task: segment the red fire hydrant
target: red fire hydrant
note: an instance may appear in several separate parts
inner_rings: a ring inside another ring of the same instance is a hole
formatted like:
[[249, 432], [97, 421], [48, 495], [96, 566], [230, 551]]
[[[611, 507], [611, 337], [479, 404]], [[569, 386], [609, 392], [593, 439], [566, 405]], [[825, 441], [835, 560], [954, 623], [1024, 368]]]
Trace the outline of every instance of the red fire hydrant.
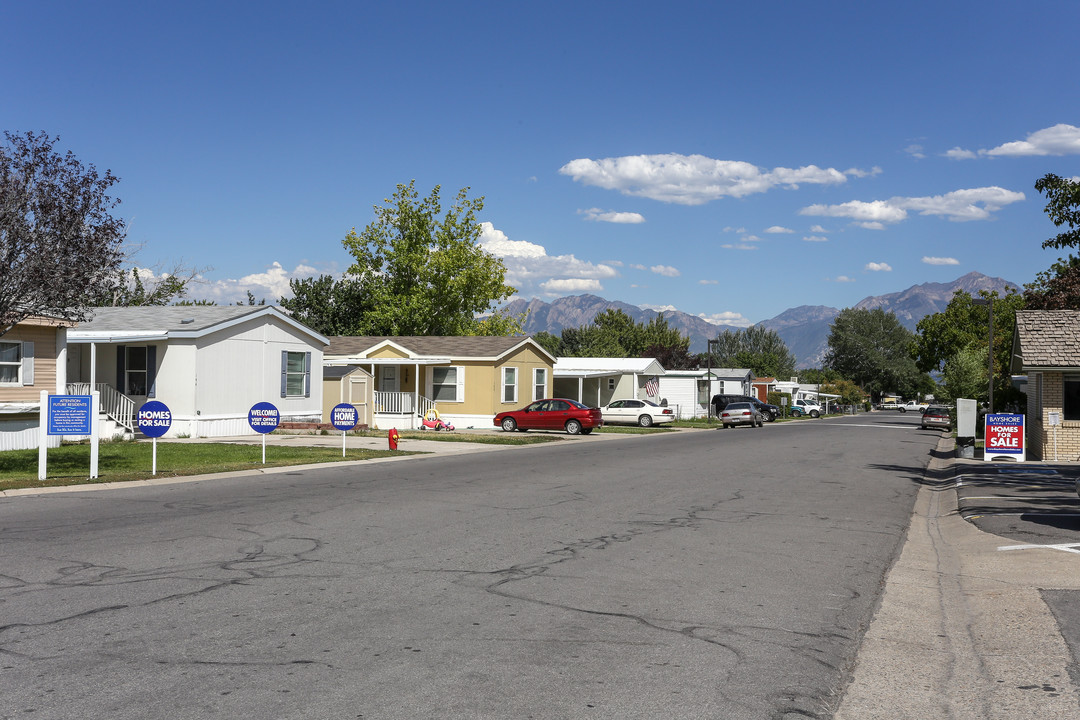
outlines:
[[396, 428], [390, 429], [388, 434], [389, 448], [391, 450], [398, 450], [398, 442], [400, 437], [398, 432]]

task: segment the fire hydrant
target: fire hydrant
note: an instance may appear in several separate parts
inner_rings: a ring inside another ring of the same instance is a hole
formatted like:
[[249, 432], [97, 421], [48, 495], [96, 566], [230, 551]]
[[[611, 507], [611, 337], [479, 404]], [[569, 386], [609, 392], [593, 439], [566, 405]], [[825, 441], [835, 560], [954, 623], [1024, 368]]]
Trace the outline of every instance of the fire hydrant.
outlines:
[[391, 450], [398, 450], [398, 442], [400, 437], [398, 432], [396, 428], [390, 429], [388, 434], [389, 448]]

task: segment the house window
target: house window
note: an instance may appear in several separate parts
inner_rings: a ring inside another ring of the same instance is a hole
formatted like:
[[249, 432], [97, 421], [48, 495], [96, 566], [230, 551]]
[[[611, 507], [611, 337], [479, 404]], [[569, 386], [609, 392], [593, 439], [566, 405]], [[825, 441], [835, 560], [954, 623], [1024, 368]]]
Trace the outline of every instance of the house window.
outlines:
[[503, 389], [502, 396], [503, 403], [513, 403], [517, 402], [517, 368], [511, 367], [504, 367], [502, 370], [502, 385]]
[[20, 383], [20, 372], [22, 365], [22, 343], [16, 342], [0, 342], [0, 384], [9, 385], [15, 385]]
[[1063, 378], [1063, 420], [1080, 420], [1080, 374], [1065, 374]]
[[282, 397], [303, 397], [308, 394], [309, 370], [308, 352], [282, 351]]
[[127, 346], [125, 350], [125, 395], [147, 396], [147, 348], [143, 346]]
[[610, 391], [614, 391], [616, 387], [616, 378], [612, 377], [607, 379], [607, 389]]
[[533, 373], [533, 395], [532, 399], [536, 400], [545, 398], [547, 394], [547, 368], [534, 368]]
[[432, 367], [432, 398], [437, 402], [462, 402], [463, 398], [458, 390], [463, 386], [463, 367]]

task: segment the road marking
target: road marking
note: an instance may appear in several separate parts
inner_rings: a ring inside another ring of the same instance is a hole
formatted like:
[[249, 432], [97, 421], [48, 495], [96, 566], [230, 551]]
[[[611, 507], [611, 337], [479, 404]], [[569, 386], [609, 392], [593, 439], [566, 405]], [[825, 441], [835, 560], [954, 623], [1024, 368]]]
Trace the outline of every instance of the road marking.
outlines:
[[1003, 546], [996, 548], [1000, 551], [1008, 551], [1034, 549], [1042, 548], [1080, 554], [1080, 543], [1069, 543], [1067, 544], [1058, 544], [1036, 545], [1029, 544], [1009, 546]]

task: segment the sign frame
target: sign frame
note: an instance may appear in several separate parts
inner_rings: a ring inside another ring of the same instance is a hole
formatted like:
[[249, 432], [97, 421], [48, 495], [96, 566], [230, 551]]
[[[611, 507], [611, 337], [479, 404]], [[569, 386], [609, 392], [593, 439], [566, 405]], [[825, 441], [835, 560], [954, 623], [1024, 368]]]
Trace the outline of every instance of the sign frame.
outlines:
[[996, 459], [1007, 459], [1019, 462], [1026, 462], [1026, 435], [1025, 418], [1024, 414], [1000, 413], [987, 413], [984, 419], [984, 460], [989, 461]]

